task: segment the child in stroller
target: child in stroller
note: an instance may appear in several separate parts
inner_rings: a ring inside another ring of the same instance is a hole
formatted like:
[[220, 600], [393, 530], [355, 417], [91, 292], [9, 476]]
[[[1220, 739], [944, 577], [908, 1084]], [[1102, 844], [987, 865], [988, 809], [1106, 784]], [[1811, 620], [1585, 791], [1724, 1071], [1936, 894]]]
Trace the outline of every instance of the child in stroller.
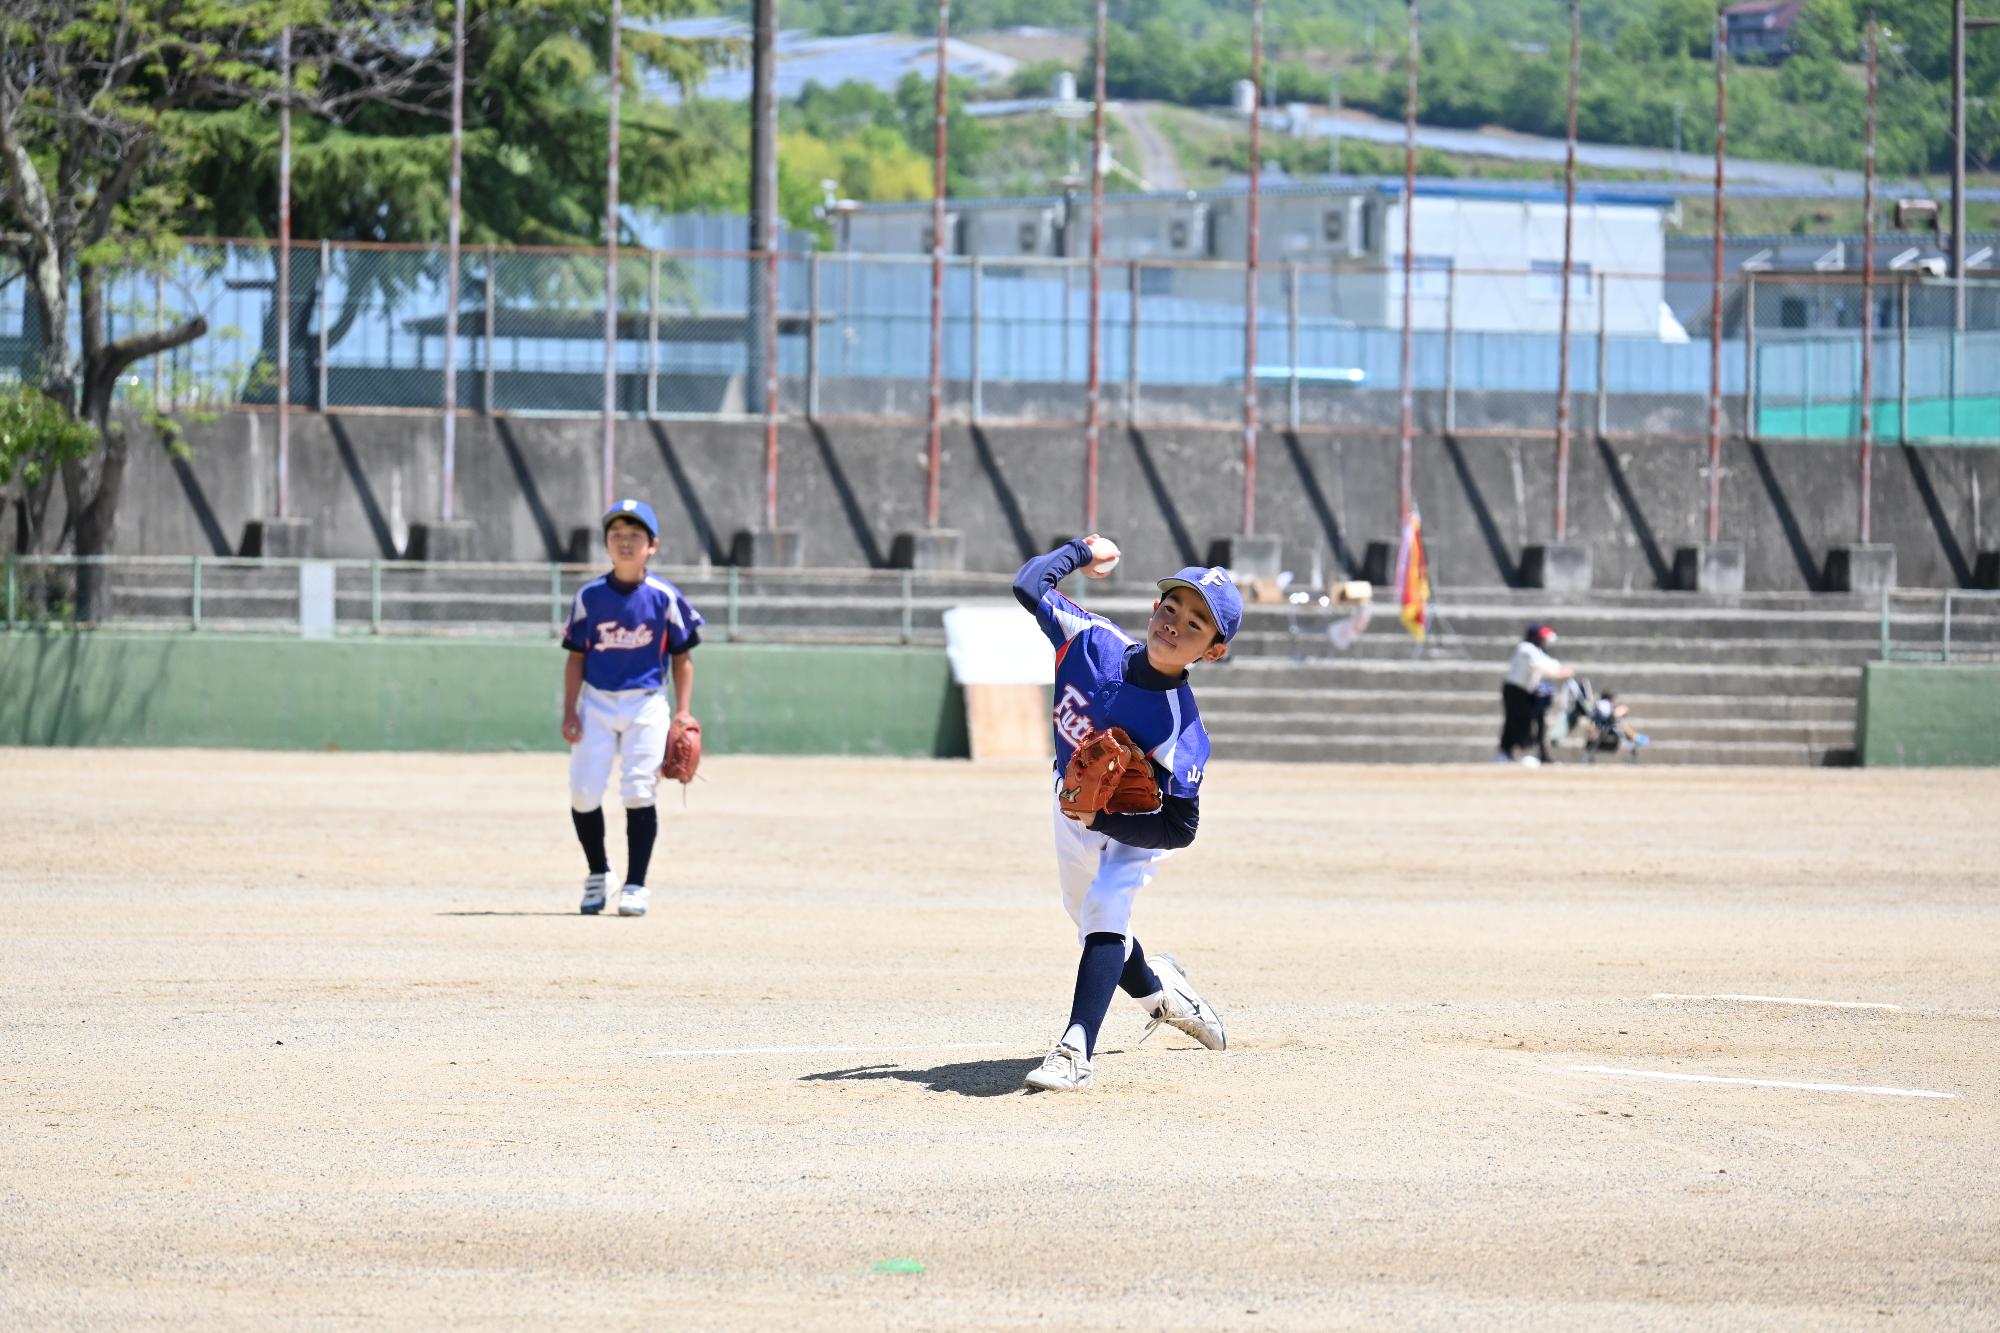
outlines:
[[1634, 762], [1649, 739], [1645, 734], [1635, 732], [1628, 721], [1629, 707], [1608, 691], [1594, 695], [1589, 682], [1581, 677], [1563, 683], [1565, 701], [1560, 728], [1563, 735], [1577, 734], [1581, 741], [1585, 762], [1593, 762], [1599, 755], [1614, 755], [1623, 750], [1629, 763]]

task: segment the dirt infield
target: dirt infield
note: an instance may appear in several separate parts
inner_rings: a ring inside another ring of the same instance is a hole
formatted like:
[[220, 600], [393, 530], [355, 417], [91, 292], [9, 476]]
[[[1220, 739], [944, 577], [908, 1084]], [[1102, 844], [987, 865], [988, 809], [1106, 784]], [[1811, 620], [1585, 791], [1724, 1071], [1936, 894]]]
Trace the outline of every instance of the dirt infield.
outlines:
[[558, 758], [0, 750], [0, 1326], [538, 1326], [1553, 1327], [1993, 1327], [2000, 1311], [2000, 774], [1983, 772], [1412, 769], [1214, 766], [1199, 840], [1140, 898], [1136, 929], [1151, 950], [1174, 952], [1228, 1019], [1232, 1049], [1212, 1054], [1168, 1029], [1135, 1050], [1143, 1018], [1122, 996], [1106, 1026], [1095, 1091], [1070, 1097], [1017, 1091], [1065, 1017], [1076, 950], [1055, 895], [1045, 782], [1028, 766], [713, 758], [686, 811], [665, 809], [651, 918], [583, 918]]

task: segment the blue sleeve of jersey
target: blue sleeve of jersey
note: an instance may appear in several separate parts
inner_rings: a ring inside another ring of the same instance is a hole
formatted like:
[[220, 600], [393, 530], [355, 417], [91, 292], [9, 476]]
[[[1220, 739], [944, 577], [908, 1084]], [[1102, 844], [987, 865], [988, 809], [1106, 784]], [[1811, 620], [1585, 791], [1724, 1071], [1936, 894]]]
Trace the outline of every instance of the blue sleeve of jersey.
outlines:
[[676, 587], [671, 596], [665, 646], [669, 655], [681, 655], [700, 644], [699, 628], [706, 622], [700, 614]]
[[1089, 561], [1089, 547], [1078, 538], [1044, 556], [1029, 560], [1017, 573], [1013, 585], [1014, 594], [1023, 607], [1035, 615], [1038, 625], [1055, 646], [1060, 647], [1092, 622], [1091, 616], [1075, 603], [1054, 590], [1059, 582]]
[[588, 653], [594, 638], [594, 628], [590, 623], [590, 617], [585, 607], [581, 590], [573, 600], [569, 618], [565, 626], [562, 645], [566, 649], [573, 652]]
[[1210, 753], [1210, 739], [1198, 715], [1184, 717], [1180, 733], [1151, 752], [1159, 766], [1167, 770], [1167, 778], [1161, 784], [1163, 793], [1192, 799], [1197, 798]]
[[1161, 809], [1152, 813], [1127, 815], [1099, 813], [1090, 825], [1092, 829], [1126, 845], [1148, 849], [1173, 850], [1187, 846], [1195, 839], [1199, 818], [1197, 797], [1163, 793]]

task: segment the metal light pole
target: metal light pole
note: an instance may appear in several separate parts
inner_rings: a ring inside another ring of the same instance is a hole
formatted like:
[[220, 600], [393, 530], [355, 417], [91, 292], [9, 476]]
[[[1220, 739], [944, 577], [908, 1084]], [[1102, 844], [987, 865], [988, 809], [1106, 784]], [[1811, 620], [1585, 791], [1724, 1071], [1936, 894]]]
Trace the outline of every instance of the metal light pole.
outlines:
[[1862, 286], [1859, 517], [1859, 540], [1863, 545], [1870, 543], [1872, 503], [1873, 401], [1873, 357], [1875, 238], [1874, 192], [1875, 188], [1878, 71], [1877, 64], [1877, 25], [1871, 14], [1867, 27], [1866, 46], [1866, 125], [1864, 157], [1863, 269]]
[[1401, 387], [1398, 501], [1398, 532], [1408, 525], [1412, 503], [1412, 457], [1414, 422], [1413, 399], [1413, 336], [1412, 315], [1414, 211], [1419, 44], [1419, 13], [1417, 0], [1406, 0], [1408, 31], [1405, 122], [1405, 150], [1403, 208]]
[[618, 338], [618, 284], [617, 279], [618, 245], [622, 0], [611, 0], [609, 47], [610, 86], [609, 90], [606, 228], [606, 301], [602, 441], [603, 505], [607, 510], [616, 497], [615, 463], [616, 357]]
[[1967, 33], [1972, 30], [2000, 27], [2000, 17], [1967, 17], [1964, 0], [1953, 0], [1952, 65], [1952, 87], [1953, 157], [1951, 182], [1952, 204], [1950, 271], [1956, 282], [1954, 330], [1963, 333], [1967, 319], [1965, 282], [1966, 272], [1966, 104], [1965, 45]]
[[443, 338], [442, 434], [443, 452], [439, 519], [448, 523], [455, 518], [455, 447], [457, 404], [457, 339], [460, 286], [461, 202], [465, 25], [464, 14], [467, 0], [453, 0], [453, 45], [447, 248], [447, 307]]
[[1250, 121], [1249, 179], [1245, 279], [1245, 341], [1243, 423], [1243, 534], [1248, 535], [1255, 532], [1255, 498], [1258, 422], [1256, 365], [1259, 300], [1261, 133], [1263, 106], [1263, 0], [1252, 0], [1251, 77], [1253, 93]]
[[1096, 0], [1096, 17], [1090, 226], [1089, 307], [1086, 444], [1083, 531], [1094, 533], [1098, 526], [1101, 413], [1101, 308], [1106, 77], [1106, 46], [1108, 23], [1108, 0]]
[[277, 516], [281, 519], [290, 517], [289, 496], [290, 288], [292, 137], [291, 114], [292, 74], [292, 28], [288, 25], [281, 31], [280, 54], [282, 91], [279, 112], [280, 127], [278, 272], [276, 284], [277, 462]]
[[[1725, 150], [1726, 138], [1727, 28], [1723, 4], [1718, 2], [1714, 23], [1713, 53], [1716, 87], [1716, 122], [1714, 152], [1714, 218], [1712, 244], [1712, 286], [1707, 455], [1707, 540], [1711, 545], [1720, 539], [1721, 411], [1721, 366], [1724, 313]], [[1755, 321], [1755, 310], [1746, 311], [1746, 320]]]
[[1578, 108], [1578, 87], [1580, 75], [1580, 29], [1579, 0], [1569, 0], [1570, 40], [1568, 74], [1564, 230], [1559, 327], [1559, 379], [1557, 399], [1554, 537], [1557, 542], [1566, 541], [1568, 489], [1571, 435], [1570, 366], [1571, 301]]
[[940, 479], [943, 335], [943, 262], [945, 239], [946, 158], [948, 145], [947, 114], [947, 53], [950, 0], [938, 0], [934, 124], [934, 192], [932, 212], [930, 354], [926, 496], [926, 528], [937, 529], [940, 523]]
[[765, 487], [764, 528], [776, 528], [778, 455], [777, 320], [777, 179], [775, 61], [777, 26], [777, 0], [755, 0], [753, 7], [752, 98], [749, 260], [745, 273], [749, 319], [745, 332], [747, 380], [753, 403], [763, 411], [765, 433]]

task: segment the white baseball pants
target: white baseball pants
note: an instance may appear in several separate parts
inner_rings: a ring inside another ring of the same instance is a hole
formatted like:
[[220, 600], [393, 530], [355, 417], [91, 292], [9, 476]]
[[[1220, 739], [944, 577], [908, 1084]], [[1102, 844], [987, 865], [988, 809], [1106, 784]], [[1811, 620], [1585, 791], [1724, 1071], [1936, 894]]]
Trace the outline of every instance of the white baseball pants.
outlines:
[[570, 748], [570, 784], [573, 809], [582, 813], [600, 808], [615, 761], [618, 769], [620, 798], [626, 809], [654, 806], [658, 767], [663, 761], [672, 719], [672, 707], [666, 696], [658, 690], [601, 691], [585, 683], [579, 694], [578, 711], [583, 737]]
[[1135, 895], [1155, 877], [1171, 850], [1135, 848], [1081, 825], [1063, 815], [1059, 802], [1054, 804], [1054, 838], [1063, 907], [1076, 925], [1079, 945], [1092, 933], [1123, 934], [1128, 958], [1131, 950], [1131, 917]]

